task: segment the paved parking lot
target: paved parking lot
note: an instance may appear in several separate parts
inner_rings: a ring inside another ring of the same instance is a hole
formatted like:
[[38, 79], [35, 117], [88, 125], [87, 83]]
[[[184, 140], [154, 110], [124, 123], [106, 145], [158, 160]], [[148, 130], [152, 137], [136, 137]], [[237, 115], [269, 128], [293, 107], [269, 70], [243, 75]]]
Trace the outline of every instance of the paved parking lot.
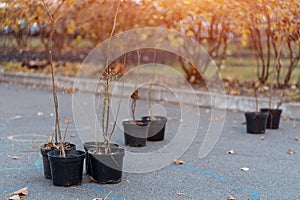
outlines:
[[[90, 178], [84, 174], [82, 185], [66, 188], [53, 186], [50, 180], [44, 178], [41, 163], [41, 157], [38, 146], [45, 142], [54, 124], [51, 90], [46, 89], [25, 87], [14, 85], [0, 84], [0, 157], [1, 161], [0, 176], [0, 199], [7, 199], [13, 191], [28, 186], [29, 195], [24, 199], [29, 200], [43, 199], [86, 200], [97, 198], [103, 198], [108, 195], [107, 199], [126, 199], [130, 200], [139, 199], [226, 199], [229, 194], [238, 199], [267, 200], [286, 199], [292, 200], [300, 199], [300, 141], [295, 141], [296, 137], [300, 138], [299, 121], [281, 121], [280, 130], [267, 130], [266, 134], [262, 135], [246, 134], [243, 113], [227, 111], [225, 118], [225, 124], [221, 135], [216, 145], [209, 155], [202, 159], [199, 158], [199, 150], [210, 121], [210, 109], [201, 108], [200, 126], [196, 136], [191, 146], [179, 159], [186, 163], [182, 165], [176, 165], [172, 164], [157, 171], [146, 173], [130, 173], [124, 172], [122, 183], [114, 185], [101, 185], [90, 182]], [[168, 112], [169, 120], [167, 124], [165, 141], [156, 143], [150, 143], [140, 151], [149, 151], [160, 148], [169, 143], [178, 129], [180, 115], [177, 104], [162, 104]], [[71, 95], [59, 90], [59, 97], [61, 120], [68, 118], [72, 119]], [[68, 137], [68, 140], [76, 144], [79, 149], [83, 149], [82, 143], [73, 124], [69, 132], [76, 137]], [[114, 141], [123, 145], [123, 137], [121, 130], [117, 130], [114, 136]], [[247, 167], [250, 171], [241, 171], [241, 167]], [[187, 106], [191, 113], [196, 108]], [[234, 150], [235, 154], [228, 154], [228, 150]], [[296, 154], [288, 154], [288, 150], [292, 150]], [[14, 155], [18, 159], [13, 159]]]

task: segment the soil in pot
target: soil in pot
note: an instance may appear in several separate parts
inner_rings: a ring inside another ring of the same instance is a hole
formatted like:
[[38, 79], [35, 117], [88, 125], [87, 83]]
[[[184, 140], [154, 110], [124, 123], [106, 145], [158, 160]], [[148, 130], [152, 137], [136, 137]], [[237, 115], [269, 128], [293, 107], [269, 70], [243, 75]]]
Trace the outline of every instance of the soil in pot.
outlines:
[[129, 121], [123, 121], [124, 133], [125, 145], [133, 147], [142, 147], [146, 146], [146, 143], [148, 135], [149, 126], [149, 122], [145, 121], [141, 121], [135, 120], [137, 121], [131, 120], [127, 120]]
[[252, 133], [261, 134], [265, 133], [267, 122], [268, 113], [264, 112], [246, 112], [245, 115], [246, 119], [247, 133]]
[[66, 157], [60, 157], [60, 151], [56, 150], [48, 152], [48, 156], [50, 163], [51, 172], [53, 183], [53, 185], [58, 186], [63, 186], [68, 187], [66, 186], [80, 185], [82, 180], [83, 169], [83, 165], [85, 156], [85, 152], [78, 150], [72, 150], [66, 151]]
[[[50, 164], [48, 158], [48, 152], [52, 151], [53, 150], [57, 150], [57, 148], [49, 143], [47, 144], [42, 145], [40, 150], [42, 155], [43, 164], [44, 174], [45, 178], [51, 179], [51, 175]], [[75, 150], [76, 148], [76, 146], [77, 145], [66, 142], [64, 145], [66, 150]], [[58, 144], [55, 145], [58, 146]]]
[[108, 155], [104, 153], [104, 148], [99, 147], [101, 148], [95, 149], [91, 149], [88, 151], [90, 156], [91, 166], [90, 164], [91, 170], [92, 178], [96, 181], [101, 184], [113, 184], [120, 183], [122, 179], [123, 160], [125, 153], [124, 149], [123, 149], [119, 147], [111, 147], [111, 151]]
[[160, 141], [164, 140], [165, 131], [165, 127], [167, 120], [167, 118], [162, 116], [154, 116], [152, 117], [148, 116], [144, 116], [146, 117], [142, 117], [142, 121], [150, 123], [147, 140], [150, 141]]
[[[89, 149], [93, 148], [104, 147], [104, 143], [102, 142], [97, 142], [94, 141], [90, 142], [86, 142], [82, 145], [84, 145], [84, 149], [86, 154], [86, 161], [85, 159], [86, 166], [85, 164], [86, 170], [86, 174], [91, 175], [91, 170], [90, 165], [91, 165], [89, 156], [88, 151]], [[119, 147], [119, 145], [115, 143], [110, 143], [110, 146], [113, 147]]]
[[262, 111], [260, 112], [267, 112], [268, 114], [267, 125], [267, 129], [278, 129], [279, 127], [280, 119], [282, 111], [281, 109], [271, 109], [265, 108], [260, 110]]

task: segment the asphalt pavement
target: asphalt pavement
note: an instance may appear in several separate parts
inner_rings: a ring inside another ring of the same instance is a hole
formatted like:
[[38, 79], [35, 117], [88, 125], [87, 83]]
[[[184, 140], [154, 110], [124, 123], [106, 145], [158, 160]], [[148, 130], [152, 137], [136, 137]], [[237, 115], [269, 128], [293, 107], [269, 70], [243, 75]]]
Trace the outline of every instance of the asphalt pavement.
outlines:
[[[108, 185], [101, 185], [91, 182], [90, 178], [84, 174], [82, 184], [74, 187], [55, 187], [50, 180], [43, 177], [41, 158], [38, 147], [47, 141], [47, 137], [51, 134], [54, 124], [52, 95], [51, 90], [44, 88], [35, 88], [16, 85], [0, 84], [0, 157], [1, 161], [0, 176], [0, 199], [7, 199], [15, 191], [21, 188], [28, 187], [29, 194], [24, 199], [29, 200], [41, 199], [54, 200], [60, 199], [67, 200], [90, 200], [97, 198], [137, 200], [142, 199], [197, 199], [212, 200], [227, 199], [228, 195], [232, 195], [235, 199], [268, 200], [295, 200], [300, 199], [300, 140], [299, 121], [282, 119], [279, 130], [269, 130], [264, 134], [246, 134], [244, 113], [228, 111], [224, 115], [211, 119], [211, 110], [207, 108], [200, 108], [200, 119], [197, 134], [189, 148], [182, 156], [172, 158], [184, 161], [184, 165], [174, 165], [170, 159], [170, 164], [162, 169], [146, 173], [123, 173], [123, 180], [120, 184]], [[113, 139], [128, 151], [143, 152], [149, 152], [162, 148], [173, 140], [180, 124], [185, 123], [180, 120], [181, 114], [178, 104], [169, 104], [165, 102], [156, 102], [164, 108], [168, 115], [165, 140], [161, 142], [149, 142], [146, 147], [140, 149], [124, 147], [122, 131], [118, 128]], [[199, 159], [199, 150], [209, 127], [210, 121], [216, 121], [225, 119], [225, 123], [217, 143], [209, 154], [205, 158]], [[72, 106], [72, 95], [58, 90], [59, 99], [60, 119], [64, 128], [63, 119], [73, 119]], [[72, 122], [67, 139], [71, 142], [76, 144], [78, 149], [84, 149], [74, 123]], [[185, 106], [184, 109], [192, 113], [196, 110], [195, 106]], [[241, 168], [248, 168], [248, 171], [242, 171]], [[229, 155], [230, 150], [235, 152]], [[191, 117], [190, 121], [196, 120]]]

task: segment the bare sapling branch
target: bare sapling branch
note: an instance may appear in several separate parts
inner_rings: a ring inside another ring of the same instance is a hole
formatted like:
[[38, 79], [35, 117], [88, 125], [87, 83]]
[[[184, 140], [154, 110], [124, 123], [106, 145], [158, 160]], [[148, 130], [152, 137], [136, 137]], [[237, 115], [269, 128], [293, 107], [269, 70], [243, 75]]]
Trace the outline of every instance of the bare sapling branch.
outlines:
[[55, 143], [57, 143], [57, 136], [59, 137], [61, 154], [62, 157], [65, 157], [65, 151], [62, 137], [61, 133], [59, 120], [58, 105], [57, 95], [55, 81], [55, 72], [54, 68], [52, 51], [53, 43], [53, 37], [56, 26], [57, 20], [60, 18], [56, 18], [55, 19], [54, 14], [58, 12], [59, 8], [61, 7], [64, 2], [65, 1], [61, 1], [58, 5], [55, 11], [55, 13], [52, 13], [45, 1], [46, 0], [43, 0], [43, 5], [46, 10], [51, 23], [51, 29], [48, 42], [49, 50], [48, 52], [50, 60], [51, 77], [52, 83], [52, 87], [53, 97], [55, 109]]
[[109, 63], [110, 63], [109, 55], [111, 47], [111, 39], [114, 33], [116, 26], [117, 18], [119, 11], [121, 3], [121, 0], [119, 0], [117, 8], [114, 17], [112, 29], [108, 40], [107, 55], [106, 64], [105, 69], [106, 67], [105, 77], [106, 75], [104, 90], [104, 97], [103, 102], [102, 117], [101, 122], [103, 135], [105, 150], [106, 154], [110, 153], [110, 143], [108, 129], [109, 131], [110, 119], [110, 105], [111, 101], [110, 86], [111, 83], [114, 79], [115, 74], [113, 72]]
[[[284, 43], [284, 40], [282, 40], [279, 45], [278, 52], [278, 53], [275, 60], [273, 68], [273, 80], [275, 80], [275, 74], [276, 68], [277, 68], [279, 64], [282, 51]], [[273, 96], [274, 82], [272, 82], [271, 85], [270, 89], [269, 102], [269, 109], [271, 109]], [[278, 107], [278, 103], [277, 103], [276, 108], [277, 110], [281, 104], [281, 102], [278, 102], [280, 103]]]
[[[111, 140], [112, 134], [114, 133], [116, 125], [120, 110], [121, 104], [121, 100], [123, 96], [124, 88], [124, 80], [122, 83], [122, 87], [121, 92], [118, 103], [117, 111], [114, 122], [113, 121], [112, 129], [109, 136], [109, 140]], [[125, 68], [127, 59], [126, 57], [126, 52], [123, 60], [123, 65]]]
[[[138, 89], [135, 89], [131, 95], [130, 97], [131, 105], [131, 116], [134, 122], [135, 121], [136, 121], [135, 113], [136, 109], [136, 105], [137, 101], [139, 98], [138, 93]], [[138, 70], [135, 81], [135, 88], [137, 88], [137, 84], [139, 75], [139, 72], [140, 68], [139, 68], [141, 61], [141, 56], [140, 51], [138, 48], [136, 51], [138, 60], [137, 67], [138, 65]]]
[[63, 142], [64, 143], [65, 143], [67, 131], [69, 127], [69, 125], [71, 122], [71, 120], [67, 119], [65, 120], [66, 126], [64, 133]]
[[[150, 119], [154, 118], [153, 117], [153, 114], [151, 109], [151, 105], [152, 93], [153, 80], [152, 80], [149, 87], [147, 102], [148, 106], [149, 116], [150, 114]], [[152, 63], [155, 64], [156, 58], [156, 49], [154, 49], [154, 52], [153, 59]], [[155, 70], [153, 65], [152, 76], [153, 77], [155, 77]]]

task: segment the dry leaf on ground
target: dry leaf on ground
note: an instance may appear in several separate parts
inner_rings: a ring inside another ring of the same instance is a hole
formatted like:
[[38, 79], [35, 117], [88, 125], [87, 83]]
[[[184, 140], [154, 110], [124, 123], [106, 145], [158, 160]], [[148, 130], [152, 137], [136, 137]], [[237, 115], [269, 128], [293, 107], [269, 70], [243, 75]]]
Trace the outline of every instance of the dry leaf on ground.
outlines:
[[77, 135], [73, 133], [71, 134], [70, 135], [71, 138], [75, 138], [76, 136]]
[[23, 117], [21, 115], [17, 115], [11, 118], [12, 119], [19, 119]]
[[232, 148], [232, 150], [227, 151], [227, 154], [235, 154], [235, 152]]
[[180, 196], [185, 196], [185, 193], [183, 192], [177, 192], [177, 195]]
[[288, 154], [295, 154], [295, 152], [293, 150], [289, 149], [288, 152]]
[[177, 159], [173, 160], [173, 163], [177, 165], [181, 165], [185, 163], [184, 162], [180, 160], [175, 160]]
[[11, 158], [14, 160], [18, 160], [21, 159], [17, 156], [12, 156]]
[[65, 91], [65, 93], [69, 93], [70, 94], [74, 93], [74, 90], [71, 88], [66, 88]]
[[24, 198], [19, 196], [19, 195], [14, 195], [10, 197], [9, 196], [8, 200], [21, 200]]
[[65, 119], [64, 122], [66, 123], [70, 123], [73, 122], [69, 119]]
[[295, 141], [299, 141], [299, 138], [297, 137], [294, 138]]
[[37, 116], [43, 116], [45, 114], [42, 112], [37, 112]]
[[23, 188], [14, 192], [13, 194], [18, 195], [22, 195], [27, 196], [28, 194], [28, 188], [26, 187], [27, 188]]
[[235, 199], [232, 195], [228, 195], [227, 200], [235, 200]]
[[260, 140], [264, 140], [265, 139], [262, 135], [260, 138]]
[[247, 167], [243, 167], [239, 169], [242, 171], [246, 171], [244, 172], [251, 170]]

